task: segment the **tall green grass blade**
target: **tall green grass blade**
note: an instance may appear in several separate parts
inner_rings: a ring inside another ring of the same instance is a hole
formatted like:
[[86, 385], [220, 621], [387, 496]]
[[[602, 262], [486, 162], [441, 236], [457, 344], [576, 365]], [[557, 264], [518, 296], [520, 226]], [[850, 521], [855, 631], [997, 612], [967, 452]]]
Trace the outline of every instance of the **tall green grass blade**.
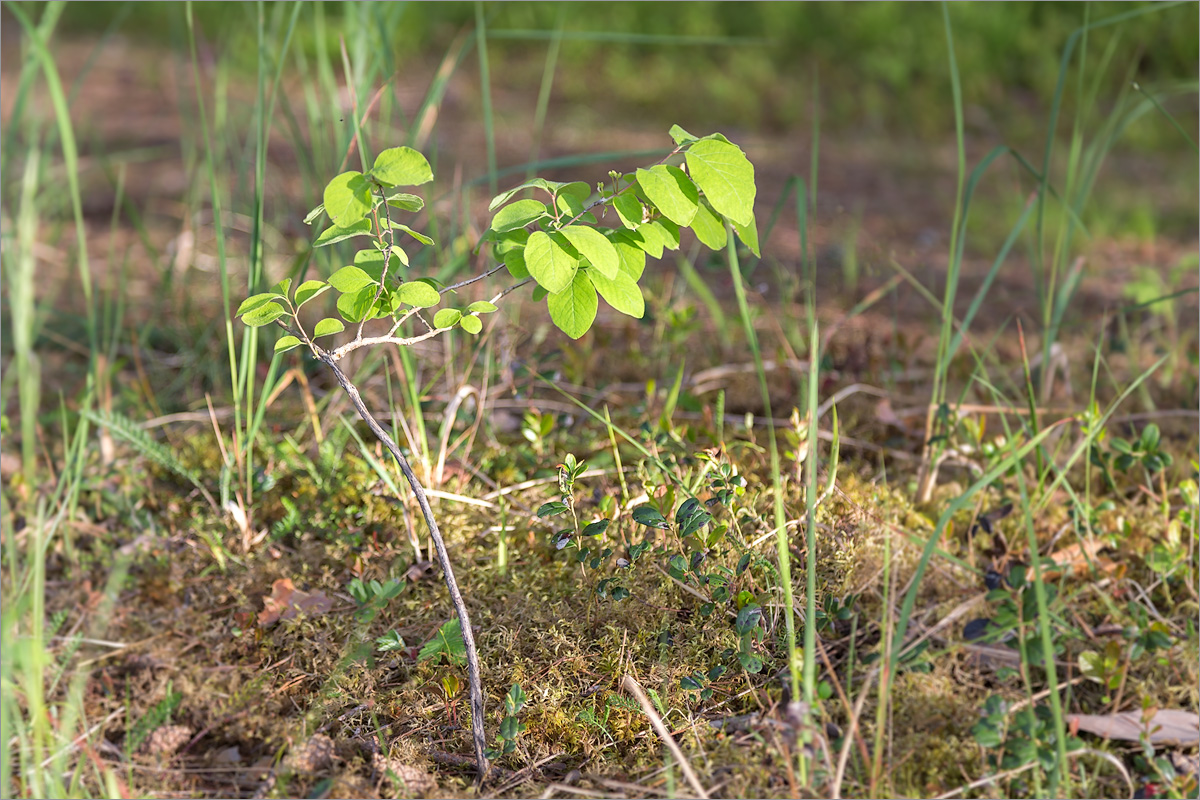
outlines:
[[489, 190], [492, 197], [498, 192], [498, 180], [495, 147], [495, 135], [491, 91], [490, 68], [487, 45], [487, 27], [481, 0], [476, 0], [475, 7], [476, 33], [476, 47], [479, 59], [483, 121], [486, 145]]

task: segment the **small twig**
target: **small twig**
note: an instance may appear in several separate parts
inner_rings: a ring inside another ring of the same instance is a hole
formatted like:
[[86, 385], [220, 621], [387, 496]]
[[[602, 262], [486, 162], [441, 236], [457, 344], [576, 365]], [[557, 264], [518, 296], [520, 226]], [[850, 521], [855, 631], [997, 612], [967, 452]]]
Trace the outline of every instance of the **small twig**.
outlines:
[[407, 480], [421, 510], [430, 532], [443, 570], [443, 575], [459, 620], [466, 654], [472, 712], [472, 731], [476, 754], [477, 780], [481, 782], [488, 772], [489, 763], [485, 754], [486, 740], [484, 728], [484, 699], [482, 690], [478, 657], [468, 611], [458, 586], [444, 541], [424, 490], [407, 460], [392, 438], [381, 426], [365, 405], [358, 390], [339, 367], [333, 355], [308, 341], [310, 349], [316, 357], [332, 370], [337, 381], [349, 397], [359, 415], [366, 423], [378, 440], [383, 443], [396, 461]]
[[685, 756], [672, 737], [670, 732], [662, 721], [646, 694], [631, 675], [627, 674], [622, 679], [622, 687], [637, 699], [643, 710], [666, 747], [671, 751], [686, 779], [698, 796], [707, 800], [708, 794], [696, 775]]

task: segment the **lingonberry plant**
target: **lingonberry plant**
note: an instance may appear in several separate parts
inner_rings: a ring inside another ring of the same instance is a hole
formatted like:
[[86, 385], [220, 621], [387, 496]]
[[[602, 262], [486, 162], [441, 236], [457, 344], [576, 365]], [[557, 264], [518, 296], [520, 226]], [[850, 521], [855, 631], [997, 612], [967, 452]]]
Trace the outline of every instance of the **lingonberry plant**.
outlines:
[[[247, 297], [236, 313], [250, 327], [277, 325], [286, 331], [274, 344], [276, 355], [301, 346], [329, 368], [363, 420], [394, 457], [411, 488], [430, 531], [459, 621], [468, 662], [474, 742], [480, 781], [487, 771], [483, 694], [472, 627], [442, 537], [424, 491], [402, 451], [366, 407], [357, 389], [341, 368], [340, 361], [359, 348], [385, 345], [408, 346], [458, 328], [475, 335], [484, 328], [481, 316], [497, 310], [496, 303], [516, 289], [532, 284], [534, 300], [545, 299], [551, 320], [572, 339], [582, 337], [596, 320], [599, 296], [619, 312], [638, 318], [644, 315], [644, 299], [639, 284], [649, 255], [660, 259], [664, 251], [679, 249], [681, 228], [690, 228], [700, 242], [715, 250], [729, 245], [730, 228], [758, 256], [759, 248], [753, 208], [756, 191], [753, 166], [740, 149], [719, 133], [697, 138], [675, 125], [669, 132], [676, 146], [655, 164], [628, 174], [610, 172], [607, 181], [593, 188], [584, 182], [563, 183], [536, 178], [498, 195], [491, 201], [492, 222], [480, 245], [489, 244], [497, 264], [478, 275], [447, 287], [430, 278], [404, 274], [411, 263], [405, 246], [434, 244], [432, 239], [395, 218], [423, 210], [424, 199], [403, 189], [428, 183], [434, 177], [426, 157], [406, 146], [379, 152], [369, 172], [347, 171], [333, 178], [324, 189], [323, 203], [304, 218], [309, 225], [326, 216], [331, 224], [318, 235], [313, 246], [320, 247], [355, 238], [367, 240], [350, 263], [323, 280], [308, 280], [293, 288], [286, 278], [266, 292]], [[504, 271], [515, 281], [485, 300], [455, 305], [458, 290]], [[310, 326], [301, 319], [301, 308], [332, 288], [337, 294], [337, 317], [323, 317]], [[319, 344], [316, 340], [346, 332], [348, 323], [354, 330], [352, 337], [335, 345]], [[366, 336], [366, 326], [377, 319], [384, 324]]]

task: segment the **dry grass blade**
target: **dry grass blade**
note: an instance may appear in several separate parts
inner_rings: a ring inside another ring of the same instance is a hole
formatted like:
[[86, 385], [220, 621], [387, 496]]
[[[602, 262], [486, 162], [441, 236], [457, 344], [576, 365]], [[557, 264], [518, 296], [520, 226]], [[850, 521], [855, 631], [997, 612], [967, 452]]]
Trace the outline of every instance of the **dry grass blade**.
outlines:
[[698, 796], [707, 800], [709, 795], [699, 780], [682, 751], [675, 742], [669, 731], [657, 713], [648, 697], [634, 678], [627, 674], [622, 681], [622, 687], [637, 700], [666, 747], [671, 751], [686, 779]]

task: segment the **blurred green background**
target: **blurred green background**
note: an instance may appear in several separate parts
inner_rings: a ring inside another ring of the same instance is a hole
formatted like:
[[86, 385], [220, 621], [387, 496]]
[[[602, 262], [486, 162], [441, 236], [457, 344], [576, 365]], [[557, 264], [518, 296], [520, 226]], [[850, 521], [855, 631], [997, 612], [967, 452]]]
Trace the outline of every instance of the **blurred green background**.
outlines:
[[[588, 2], [570, 3], [483, 3], [495, 85], [537, 87], [552, 37], [562, 31], [555, 95], [562, 101], [590, 103], [601, 112], [640, 116], [647, 122], [675, 122], [687, 114], [696, 95], [703, 95], [706, 116], [713, 124], [780, 132], [807, 123], [814, 86], [819, 86], [824, 126], [878, 133], [924, 136], [952, 129], [952, 100], [941, 6], [933, 3]], [[1018, 143], [1032, 134], [1052, 99], [1065, 43], [1081, 25], [1146, 7], [1144, 2], [953, 3], [949, 8], [969, 122]], [[394, 70], [443, 57], [455, 36], [476, 24], [476, 4], [465, 2], [326, 3], [302, 10], [294, 41], [310, 56], [323, 46], [336, 59], [342, 34], [352, 50], [364, 34], [378, 39], [357, 44], [394, 53]], [[1199, 5], [1191, 1], [1164, 13], [1146, 14], [1089, 34], [1087, 81], [1100, 81], [1098, 97], [1111, 97], [1132, 79], [1163, 89], [1197, 77]], [[183, 48], [187, 39], [179, 3], [75, 3], [68, 5], [59, 30], [78, 33], [118, 29], [122, 35]], [[255, 65], [254, 4], [206, 1], [193, 7], [199, 25], [208, 39], [252, 73]], [[1143, 126], [1129, 132], [1134, 146], [1175, 148], [1186, 144], [1162, 126]], [[1195, 97], [1177, 112], [1195, 130]], [[264, 10], [269, 17], [288, 14], [291, 3], [269, 3]], [[369, 84], [387, 76], [363, 75]]]

